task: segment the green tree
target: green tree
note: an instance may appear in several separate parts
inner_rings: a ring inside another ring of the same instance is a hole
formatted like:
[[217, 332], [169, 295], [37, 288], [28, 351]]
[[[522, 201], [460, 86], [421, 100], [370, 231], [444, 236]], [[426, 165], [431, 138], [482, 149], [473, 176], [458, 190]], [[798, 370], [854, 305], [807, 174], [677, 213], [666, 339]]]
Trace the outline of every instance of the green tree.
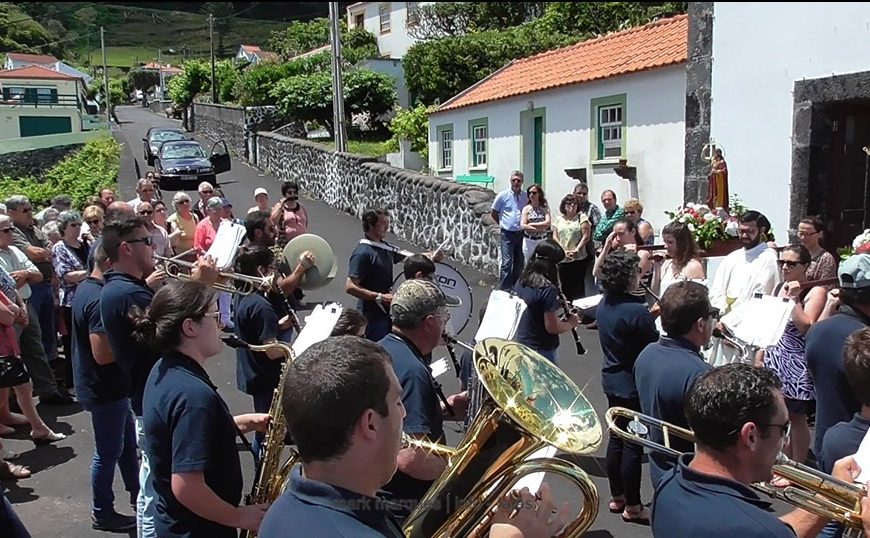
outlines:
[[276, 100], [270, 92], [281, 79], [289, 76], [288, 64], [279, 64], [268, 62], [254, 65], [244, 70], [234, 88], [234, 95], [241, 106], [276, 105]]
[[587, 38], [605, 34], [611, 32], [645, 24], [657, 17], [674, 15], [687, 12], [687, 2], [550, 2], [541, 21], [542, 25], [552, 31], [564, 32], [566, 28]]
[[325, 45], [329, 43], [329, 19], [319, 18], [306, 22], [292, 21], [285, 30], [278, 32], [273, 32], [269, 40], [270, 49], [280, 54], [285, 60]]
[[432, 105], [428, 106], [419, 104], [413, 108], [407, 110], [397, 106], [395, 116], [389, 124], [389, 129], [393, 136], [390, 140], [389, 151], [394, 152], [399, 151], [399, 141], [406, 140], [411, 141], [411, 150], [420, 153], [424, 161], [428, 163], [428, 151], [429, 147], [428, 132], [428, 117], [437, 107]]
[[215, 72], [217, 82], [216, 83], [218, 90], [218, 97], [220, 102], [224, 103], [236, 101], [235, 88], [241, 77], [239, 70], [234, 60], [225, 59], [217, 62]]
[[29, 20], [27, 14], [11, 3], [0, 3], [0, 52], [12, 51], [39, 54], [49, 54], [62, 55], [63, 49], [62, 44], [46, 46], [57, 39], [36, 20]]
[[[282, 115], [308, 122], [313, 121], [323, 125], [334, 136], [334, 128], [332, 100], [332, 78], [330, 72], [322, 71], [317, 73], [289, 76], [279, 81], [272, 90], [272, 95]], [[368, 113], [370, 118], [381, 116], [393, 107], [396, 98], [392, 78], [387, 75], [373, 72], [367, 69], [356, 69], [345, 74], [344, 80], [345, 90], [345, 111], [348, 117], [353, 113]]]
[[189, 129], [187, 121], [188, 117], [187, 110], [197, 95], [210, 90], [211, 85], [210, 80], [211, 72], [209, 63], [203, 60], [196, 59], [187, 61], [183, 65], [183, 72], [171, 78], [168, 84], [169, 95], [173, 102], [184, 108], [183, 121], [183, 125], [185, 129]]
[[160, 81], [159, 72], [154, 70], [137, 68], [132, 70], [128, 74], [128, 78], [133, 88], [139, 90], [145, 91], [153, 86], [159, 85]]
[[429, 40], [444, 37], [456, 37], [479, 31], [503, 29], [510, 28], [540, 17], [544, 11], [545, 2], [435, 2], [419, 6], [413, 16], [415, 24], [411, 25], [408, 31], [411, 36], [421, 40]]
[[216, 53], [217, 57], [221, 58], [226, 56], [224, 40], [231, 30], [233, 26], [234, 18], [234, 8], [232, 2], [204, 2], [201, 12], [214, 16], [214, 30], [217, 35], [217, 42]]
[[116, 123], [120, 123], [116, 114], [116, 106], [120, 104], [125, 104], [129, 102], [129, 93], [128, 89], [129, 85], [129, 79], [125, 78], [111, 78], [109, 81], [109, 100], [110, 108], [109, 112], [112, 116]]

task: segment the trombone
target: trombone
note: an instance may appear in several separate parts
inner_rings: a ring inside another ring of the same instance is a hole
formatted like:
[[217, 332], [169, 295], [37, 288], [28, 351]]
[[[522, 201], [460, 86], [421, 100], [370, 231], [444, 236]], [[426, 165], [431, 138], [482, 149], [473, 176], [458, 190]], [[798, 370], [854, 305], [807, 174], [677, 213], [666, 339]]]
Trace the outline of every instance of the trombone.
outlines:
[[[242, 295], [248, 295], [260, 291], [268, 291], [274, 287], [274, 277], [257, 277], [221, 271], [217, 280], [213, 285], [215, 290]], [[189, 272], [195, 268], [197, 264], [178, 259], [154, 255], [157, 267], [165, 272], [169, 277], [184, 281], [191, 280]]]
[[[845, 536], [862, 528], [861, 515], [861, 500], [867, 493], [865, 486], [849, 483], [792, 460], [780, 452], [772, 468], [773, 473], [787, 479], [792, 485], [782, 488], [775, 488], [766, 483], [752, 483], [753, 489], [824, 518], [835, 521], [847, 528]], [[671, 447], [671, 439], [675, 438], [695, 444], [695, 437], [692, 431], [623, 407], [612, 407], [606, 411], [606, 423], [610, 431], [623, 440], [639, 444], [653, 451], [677, 458], [683, 453]], [[649, 438], [650, 426], [660, 429], [664, 443], [657, 443]], [[625, 430], [616, 425], [616, 418], [629, 419]]]

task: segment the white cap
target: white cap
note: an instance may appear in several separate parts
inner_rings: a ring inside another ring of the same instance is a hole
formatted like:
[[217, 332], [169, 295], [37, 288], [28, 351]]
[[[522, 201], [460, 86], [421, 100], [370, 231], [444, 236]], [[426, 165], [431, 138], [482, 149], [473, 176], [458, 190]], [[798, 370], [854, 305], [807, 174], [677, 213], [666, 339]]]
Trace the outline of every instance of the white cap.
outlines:
[[268, 191], [264, 188], [260, 187], [260, 188], [255, 189], [254, 194], [255, 199], [258, 195], [263, 194], [268, 195]]

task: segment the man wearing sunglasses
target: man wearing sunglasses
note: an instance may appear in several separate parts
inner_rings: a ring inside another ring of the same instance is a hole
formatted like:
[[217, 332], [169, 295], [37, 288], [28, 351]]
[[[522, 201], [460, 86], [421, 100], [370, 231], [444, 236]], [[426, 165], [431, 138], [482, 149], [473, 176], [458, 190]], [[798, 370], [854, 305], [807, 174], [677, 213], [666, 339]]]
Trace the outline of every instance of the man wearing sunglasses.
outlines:
[[[634, 366], [634, 377], [643, 413], [684, 428], [688, 427], [683, 408], [686, 393], [695, 379], [712, 368], [703, 358], [701, 351], [709, 342], [719, 314], [718, 310], [710, 305], [707, 288], [702, 284], [691, 281], [681, 281], [670, 285], [660, 299], [662, 325], [666, 334], [658, 342], [650, 344], [641, 352]], [[658, 485], [665, 473], [675, 466], [674, 459], [658, 453], [651, 453], [649, 457], [651, 478], [654, 487]], [[693, 452], [692, 444], [671, 439], [672, 446], [683, 452]], [[656, 428], [650, 431], [650, 439], [658, 443], [663, 443], [662, 431]]]
[[[654, 537], [693, 536], [777, 537], [788, 538], [817, 536], [827, 520], [800, 509], [796, 509], [778, 518], [772, 512], [772, 504], [757, 495], [750, 484], [771, 481], [774, 462], [790, 434], [788, 412], [781, 390], [781, 382], [772, 369], [737, 363], [712, 369], [696, 379], [688, 392], [685, 407], [687, 421], [696, 438], [695, 452], [680, 455], [676, 468], [665, 476], [656, 491], [652, 509], [652, 528]], [[837, 479], [851, 482], [856, 474], [854, 459], [850, 457], [837, 461], [833, 473]]]

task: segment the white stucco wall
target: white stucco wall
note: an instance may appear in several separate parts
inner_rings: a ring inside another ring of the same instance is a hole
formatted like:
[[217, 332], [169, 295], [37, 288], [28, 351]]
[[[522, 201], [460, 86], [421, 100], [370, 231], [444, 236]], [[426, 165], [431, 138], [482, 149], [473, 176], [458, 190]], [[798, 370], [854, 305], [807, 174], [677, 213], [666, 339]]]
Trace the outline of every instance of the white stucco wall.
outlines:
[[362, 62], [362, 66], [367, 68], [375, 72], [386, 74], [393, 78], [395, 84], [398, 105], [404, 108], [408, 108], [410, 100], [408, 91], [405, 82], [405, 76], [402, 61], [398, 59], [367, 59]]
[[870, 8], [867, 3], [790, 3], [787, 7], [771, 3], [730, 3], [716, 2], [714, 6], [711, 135], [722, 147], [728, 164], [730, 192], [739, 195], [749, 206], [765, 213], [771, 221], [778, 241], [788, 235], [793, 115], [793, 90], [795, 81], [870, 70]]
[[[377, 36], [379, 51], [382, 57], [401, 59], [407, 51], [416, 41], [408, 35], [406, 26], [407, 18], [408, 2], [368, 2], [348, 8], [347, 14], [347, 24], [353, 28], [356, 14], [363, 12], [365, 16], [365, 29]], [[390, 4], [390, 31], [381, 35], [380, 29], [379, 6], [383, 4]], [[418, 2], [416, 4], [421, 5], [429, 2]]]
[[[437, 126], [453, 123], [454, 165], [452, 171], [442, 171], [438, 174], [449, 178], [468, 174], [470, 165], [469, 119], [488, 118], [489, 133], [488, 162], [486, 174], [496, 177], [495, 191], [507, 189], [510, 171], [523, 168], [523, 144], [521, 132], [521, 115], [527, 112], [531, 100], [536, 111], [544, 107], [544, 154], [543, 187], [552, 207], [557, 208], [562, 197], [572, 191], [576, 181], [565, 174], [565, 169], [586, 167], [591, 199], [600, 207], [600, 193], [606, 189], [614, 190], [620, 203], [636, 195], [644, 206], [644, 218], [650, 221], [657, 231], [668, 222], [664, 212], [682, 204], [684, 168], [685, 64], [674, 66], [487, 103], [431, 115], [429, 124], [430, 166], [433, 170], [438, 166], [440, 143], [437, 138]], [[591, 136], [590, 126], [592, 99], [626, 93], [625, 132], [628, 165], [637, 167], [638, 180], [635, 185], [613, 173], [615, 163], [590, 166]], [[526, 186], [531, 184], [533, 171], [525, 168]]]

